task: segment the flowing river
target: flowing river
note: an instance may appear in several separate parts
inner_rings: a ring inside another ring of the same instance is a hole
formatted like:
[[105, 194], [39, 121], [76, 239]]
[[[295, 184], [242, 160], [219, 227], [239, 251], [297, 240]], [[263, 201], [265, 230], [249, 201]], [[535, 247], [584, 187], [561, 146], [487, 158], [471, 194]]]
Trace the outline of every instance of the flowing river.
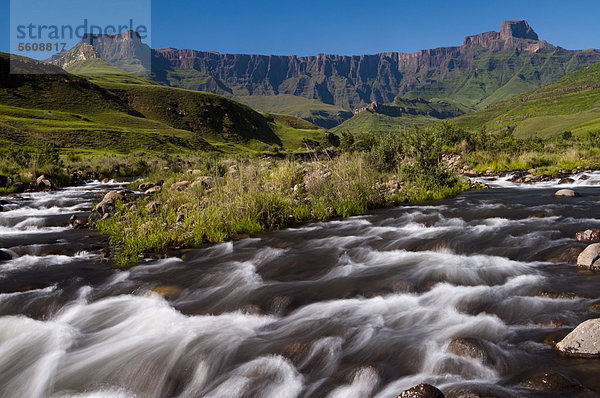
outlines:
[[228, 243], [181, 251], [164, 260], [145, 260], [137, 267], [117, 269], [104, 257], [105, 241], [94, 231], [70, 229], [67, 219], [73, 214], [85, 215], [102, 192], [118, 185], [95, 183], [50, 193], [32, 193], [3, 198], [0, 220], [0, 246], [13, 258], [0, 263], [0, 397], [394, 397], [420, 382], [435, 385], [449, 396], [460, 396], [465, 391], [479, 392], [480, 396], [539, 396], [521, 383], [535, 372], [555, 371], [583, 385], [578, 396], [600, 396], [600, 360], [567, 358], [558, 354], [549, 342], [561, 338], [582, 321], [600, 316], [592, 311], [600, 296], [600, 273], [585, 272], [574, 265], [578, 249], [586, 246], [573, 238], [577, 231], [600, 227], [600, 173], [579, 174], [571, 185], [582, 197], [554, 198], [558, 183], [511, 184], [506, 177], [487, 182], [497, 188], [463, 194], [452, 199], [376, 211], [370, 215], [288, 229]]

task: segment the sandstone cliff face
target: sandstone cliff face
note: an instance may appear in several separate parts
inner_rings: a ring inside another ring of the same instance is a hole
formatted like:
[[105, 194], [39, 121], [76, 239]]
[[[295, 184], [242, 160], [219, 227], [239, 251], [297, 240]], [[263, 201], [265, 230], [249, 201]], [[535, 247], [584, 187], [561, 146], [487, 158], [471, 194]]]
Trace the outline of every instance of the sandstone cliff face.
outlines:
[[[369, 55], [347, 56], [320, 54], [308, 57], [264, 55], [229, 54], [182, 49], [165, 48], [152, 51], [152, 67], [153, 77], [156, 81], [181, 87], [189, 87], [192, 83], [194, 89], [235, 96], [288, 94], [315, 99], [347, 109], [355, 109], [373, 102], [390, 103], [399, 95], [435, 87], [435, 95], [450, 98], [453, 94], [443, 87], [444, 82], [475, 76], [482, 71], [475, 61], [487, 55], [508, 51], [517, 57], [521, 54], [530, 54], [531, 59], [525, 57], [517, 62], [513, 59], [501, 59], [486, 66], [489, 71], [502, 70], [502, 77], [492, 86], [479, 89], [483, 98], [510, 80], [513, 74], [517, 74], [522, 64], [543, 65], [542, 56], [535, 58], [535, 54], [548, 53], [559, 49], [544, 41], [539, 41], [537, 35], [525, 21], [504, 21], [499, 32], [492, 31], [476, 35], [467, 36], [460, 47], [449, 47], [424, 50], [414, 53], [391, 52]], [[142, 43], [135, 34], [123, 34], [113, 38], [104, 36], [87, 38], [107, 61], [125, 57], [146, 58], [150, 49]], [[586, 62], [600, 59], [600, 53], [595, 53]], [[533, 77], [541, 81], [542, 74]], [[489, 84], [483, 80], [480, 85]], [[192, 78], [187, 72], [193, 72]]]
[[91, 45], [86, 43], [80, 43], [80, 44], [55, 59], [50, 60], [49, 63], [60, 67], [64, 69], [75, 63], [82, 61], [93, 59], [100, 59], [101, 57], [100, 53]]

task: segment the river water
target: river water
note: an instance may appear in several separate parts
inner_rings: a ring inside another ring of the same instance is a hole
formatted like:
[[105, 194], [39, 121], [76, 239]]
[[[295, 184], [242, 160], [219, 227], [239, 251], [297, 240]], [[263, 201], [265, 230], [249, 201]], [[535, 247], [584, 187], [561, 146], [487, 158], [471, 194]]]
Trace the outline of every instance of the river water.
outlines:
[[[600, 396], [600, 360], [568, 358], [558, 355], [548, 341], [562, 337], [583, 320], [600, 316], [590, 308], [600, 297], [600, 274], [582, 271], [573, 264], [578, 249], [586, 246], [573, 238], [577, 231], [599, 227], [600, 173], [592, 173], [572, 184], [582, 197], [554, 198], [557, 182], [517, 186], [504, 178], [486, 182], [497, 188], [464, 194], [452, 199], [376, 211], [370, 215], [294, 228], [218, 245], [181, 251], [164, 260], [146, 260], [134, 268], [118, 269], [103, 257], [104, 240], [90, 230], [74, 230], [67, 226], [70, 214], [84, 215], [104, 191], [117, 185], [96, 183], [49, 193], [22, 194], [5, 200], [0, 217], [0, 248], [7, 249], [14, 259], [0, 263], [0, 397], [394, 397], [405, 389], [424, 381], [458, 397], [458, 391], [486, 391], [489, 396], [541, 396], [523, 388], [522, 381], [538, 371], [556, 371], [584, 385], [586, 396]], [[457, 338], [477, 345], [477, 355], [467, 355], [452, 348]]]

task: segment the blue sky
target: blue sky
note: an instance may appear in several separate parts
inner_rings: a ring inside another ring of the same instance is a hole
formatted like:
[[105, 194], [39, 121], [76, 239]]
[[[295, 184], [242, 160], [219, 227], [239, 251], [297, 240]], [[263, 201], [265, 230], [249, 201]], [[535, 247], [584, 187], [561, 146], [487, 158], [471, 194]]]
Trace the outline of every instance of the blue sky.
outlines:
[[[460, 45], [465, 35], [498, 29], [503, 19], [526, 19], [543, 40], [570, 49], [598, 48], [600, 35], [600, 2], [596, 0], [570, 1], [540, 0], [469, 1], [465, 0], [425, 1], [367, 1], [363, 0], [331, 1], [324, 0], [286, 1], [259, 0], [251, 1], [189, 1], [175, 0], [165, 1], [153, 0], [152, 5], [152, 47], [190, 48], [228, 53], [288, 54], [305, 55], [328, 53], [349, 55], [393, 51], [411, 52], [421, 49], [455, 45]], [[9, 31], [9, 0], [0, 0], [0, 51], [10, 51]], [[54, 8], [69, 18], [69, 7], [59, 7], [60, 3], [73, 0], [46, 0], [44, 3], [58, 5]], [[78, 0], [80, 12], [94, 2]]]

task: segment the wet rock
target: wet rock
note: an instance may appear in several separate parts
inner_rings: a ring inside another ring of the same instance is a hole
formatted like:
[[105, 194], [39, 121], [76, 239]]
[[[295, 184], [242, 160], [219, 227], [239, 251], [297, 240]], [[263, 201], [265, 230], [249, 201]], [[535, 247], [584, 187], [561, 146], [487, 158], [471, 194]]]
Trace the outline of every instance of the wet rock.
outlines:
[[7, 251], [1, 250], [0, 251], [0, 262], [5, 261], [11, 260], [12, 258], [12, 257]]
[[0, 206], [0, 212], [3, 212], [4, 210], [3, 206], [1, 204]]
[[273, 297], [269, 305], [269, 313], [271, 313], [280, 316], [284, 315], [288, 310], [293, 302], [292, 298], [288, 296], [277, 296]]
[[420, 384], [402, 392], [397, 398], [445, 398], [444, 394], [440, 390], [433, 386], [428, 384]]
[[491, 362], [490, 358], [486, 349], [485, 344], [481, 340], [474, 338], [459, 338], [452, 340], [448, 347], [448, 351], [456, 355], [464, 357], [468, 357], [481, 360], [484, 364], [490, 364]]
[[44, 191], [48, 191], [54, 189], [54, 186], [48, 177], [44, 175], [40, 175], [36, 180], [36, 188], [39, 190]]
[[600, 229], [588, 229], [586, 230], [577, 232], [575, 237], [577, 241], [588, 242], [600, 241]]
[[600, 270], [600, 243], [595, 243], [586, 247], [581, 254], [577, 257], [577, 266], [593, 270]]
[[544, 344], [550, 346], [555, 347], [557, 343], [564, 339], [569, 332], [565, 330], [559, 330], [548, 334], [544, 339], [543, 342]]
[[562, 340], [558, 343], [556, 345], [557, 350], [569, 356], [584, 357], [589, 357], [600, 358], [600, 318], [587, 320], [579, 325]]
[[558, 181], [558, 183], [559, 185], [564, 184], [570, 184], [574, 183], [574, 180], [571, 178], [566, 177], [568, 178], [563, 178]]
[[543, 218], [547, 217], [546, 213], [542, 212], [536, 212], [529, 215], [528, 218]]
[[584, 181], [589, 179], [590, 177], [587, 175], [581, 175], [579, 178], [580, 181]]
[[64, 245], [59, 245], [61, 246], [53, 246], [41, 252], [41, 256], [63, 256], [67, 255], [68, 251], [68, 247]]
[[600, 302], [597, 302], [590, 305], [589, 309], [591, 312], [600, 313]]
[[573, 264], [577, 263], [577, 259], [583, 250], [583, 247], [575, 247], [552, 249], [552, 251], [546, 256], [545, 261], [557, 264], [564, 263]]
[[148, 213], [151, 214], [158, 210], [161, 205], [162, 204], [158, 201], [153, 201], [149, 203], [148, 203], [145, 208]]
[[152, 289], [152, 292], [156, 293], [166, 298], [174, 297], [180, 294], [182, 290], [180, 287], [171, 285], [165, 285], [163, 286], [159, 286]]
[[283, 355], [290, 360], [296, 365], [300, 364], [308, 354], [310, 348], [308, 343], [302, 342], [302, 343], [298, 342], [287, 345], [284, 349]]
[[575, 299], [580, 298], [577, 294], [570, 292], [561, 292], [557, 293], [555, 292], [541, 291], [536, 295], [539, 297], [557, 299]]
[[453, 386], [448, 388], [445, 393], [445, 398], [510, 398], [513, 396], [497, 386], [485, 385], [474, 385], [462, 386]]
[[138, 189], [143, 192], [145, 192], [151, 188], [153, 188], [157, 186], [158, 185], [154, 182], [149, 182], [146, 182], [139, 185]]
[[576, 197], [580, 195], [576, 193], [576, 192], [570, 189], [562, 189], [560, 190], [556, 191], [554, 195], [557, 197]]
[[540, 372], [533, 375], [523, 382], [522, 385], [525, 388], [549, 394], [562, 394], [574, 391], [582, 388], [582, 386], [577, 382], [555, 371], [548, 371], [546, 372]]
[[174, 190], [180, 191], [184, 189], [189, 185], [189, 181], [184, 181], [181, 181], [173, 183], [170, 188], [171, 190], [176, 191]]
[[104, 178], [102, 181], [103, 184], [108, 184], [110, 181], [110, 179], [108, 178]]
[[87, 220], [82, 218], [77, 217], [76, 215], [72, 215], [69, 220], [69, 223], [73, 229], [81, 229], [87, 227]]

